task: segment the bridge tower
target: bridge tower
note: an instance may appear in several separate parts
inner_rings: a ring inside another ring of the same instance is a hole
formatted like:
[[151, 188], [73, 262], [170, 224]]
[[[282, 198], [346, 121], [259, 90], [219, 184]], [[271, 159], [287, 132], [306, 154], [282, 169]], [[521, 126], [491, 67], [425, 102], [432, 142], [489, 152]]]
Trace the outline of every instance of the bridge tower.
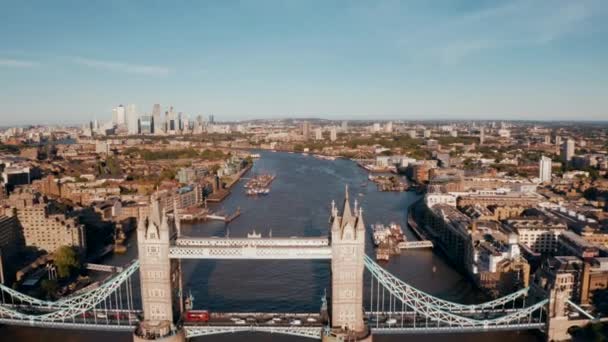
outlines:
[[165, 211], [158, 198], [152, 198], [148, 217], [140, 217], [137, 229], [138, 249], [140, 268], [141, 295], [143, 310], [143, 321], [139, 323], [134, 335], [134, 342], [148, 341], [152, 340], [166, 342], [185, 342], [184, 330], [175, 326], [176, 318], [174, 307], [175, 291], [179, 277], [177, 273], [177, 265], [169, 259], [169, 249], [171, 236], [175, 233], [176, 225], [173, 220], [169, 221]]
[[549, 300], [547, 308], [546, 329], [546, 339], [548, 342], [555, 341], [568, 341], [572, 338], [568, 332], [569, 328], [573, 326], [583, 326], [589, 321], [585, 319], [576, 322], [570, 321], [567, 315], [567, 304], [566, 302], [569, 298], [568, 293], [565, 288], [556, 284], [548, 291], [549, 295]]
[[371, 336], [368, 327], [364, 324], [363, 307], [363, 285], [365, 242], [365, 227], [362, 210], [358, 205], [355, 199], [354, 211], [351, 207], [348, 190], [346, 186], [345, 197], [341, 213], [339, 213], [334, 202], [332, 200], [331, 219], [331, 237], [332, 259], [331, 264], [332, 284], [331, 307], [331, 335], [324, 337], [324, 341], [338, 340], [361, 341], [371, 341]]

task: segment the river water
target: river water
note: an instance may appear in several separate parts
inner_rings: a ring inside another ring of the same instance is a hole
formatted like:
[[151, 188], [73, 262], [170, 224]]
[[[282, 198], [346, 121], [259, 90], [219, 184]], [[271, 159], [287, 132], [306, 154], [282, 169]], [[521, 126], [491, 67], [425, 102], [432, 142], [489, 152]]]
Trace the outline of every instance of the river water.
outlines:
[[[356, 199], [362, 207], [366, 224], [396, 222], [406, 227], [407, 208], [419, 198], [415, 193], [378, 192], [373, 183], [367, 181], [367, 173], [349, 160], [326, 161], [299, 154], [261, 152], [262, 156], [245, 177], [261, 173], [274, 173], [277, 177], [271, 187], [271, 192], [268, 196], [256, 198], [246, 196], [243, 187], [246, 178], [236, 184], [231, 195], [213, 209], [230, 213], [240, 207], [242, 215], [226, 226], [223, 222], [203, 223], [185, 226], [181, 231], [184, 236], [245, 236], [254, 229], [265, 236], [327, 236], [329, 227], [328, 218], [332, 199], [341, 208], [347, 184], [352, 202]], [[193, 293], [195, 308], [214, 311], [317, 312], [320, 306], [320, 299], [325, 289], [329, 291], [330, 279], [329, 261], [187, 261], [183, 262], [184, 289]], [[407, 251], [398, 257], [393, 257], [385, 267], [400, 278], [419, 289], [446, 299], [466, 303], [478, 302], [485, 299], [479, 291], [472, 287], [469, 281], [446, 263], [444, 258], [429, 250]], [[130, 335], [122, 333], [90, 332], [13, 327], [0, 327], [0, 341], [81, 341], [98, 342], [110, 340], [117, 341], [130, 341]], [[520, 341], [539, 341], [538, 334], [529, 332], [496, 332], [483, 334], [419, 335], [384, 336], [373, 337], [377, 341], [461, 341], [484, 342], [491, 339], [495, 342]], [[199, 341], [307, 341], [296, 337], [260, 334], [235, 334], [193, 339]], [[133, 242], [127, 255], [112, 257], [107, 263], [121, 264], [137, 256]], [[367, 235], [367, 253], [373, 255], [372, 239]], [[415, 238], [411, 232], [405, 229], [408, 238]]]

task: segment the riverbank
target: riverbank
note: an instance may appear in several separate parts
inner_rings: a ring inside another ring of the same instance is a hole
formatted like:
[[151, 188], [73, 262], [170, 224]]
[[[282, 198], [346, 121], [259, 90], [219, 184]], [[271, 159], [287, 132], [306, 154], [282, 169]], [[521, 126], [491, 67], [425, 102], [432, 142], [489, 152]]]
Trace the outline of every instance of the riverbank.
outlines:
[[[274, 237], [307, 236], [326, 236], [330, 230], [328, 221], [332, 200], [339, 204], [343, 201], [345, 184], [351, 189], [351, 201], [357, 198], [367, 225], [378, 222], [395, 222], [403, 227], [407, 224], [406, 210], [421, 198], [415, 192], [379, 192], [375, 185], [367, 181], [368, 174], [349, 160], [340, 159], [331, 162], [298, 154], [261, 152], [262, 158], [256, 161], [250, 172], [276, 174], [271, 195], [253, 199], [242, 191], [235, 191], [220, 204], [211, 206], [213, 210], [231, 212], [241, 207], [241, 217], [227, 225], [221, 221], [211, 221], [192, 224], [182, 224], [182, 235], [200, 237], [220, 236], [245, 237], [253, 228], [266, 237], [271, 229]], [[329, 261], [293, 260], [273, 260], [261, 261], [239, 260], [182, 260], [184, 289], [195, 297], [194, 308], [214, 312], [318, 312], [321, 304], [320, 298], [331, 285], [331, 267]], [[428, 250], [404, 250], [400, 256], [396, 256], [383, 266], [398, 278], [430, 294], [465, 304], [484, 301], [485, 297], [460, 273], [443, 258]], [[100, 332], [88, 333], [66, 330], [52, 330], [29, 327], [0, 327], [0, 335], [8, 341], [44, 342], [77, 342], [131, 341], [131, 335]], [[398, 342], [408, 339], [424, 342], [484, 342], [489, 339], [495, 342], [539, 342], [534, 335], [526, 332], [495, 332], [487, 333], [440, 334], [389, 336], [374, 336], [375, 342]], [[254, 342], [305, 342], [309, 339], [272, 334], [239, 333], [196, 338], [192, 341], [237, 342], [243, 341]], [[124, 265], [136, 257], [136, 239], [130, 239], [131, 247], [126, 255], [114, 255], [106, 264]], [[369, 309], [370, 282], [364, 282], [364, 308]], [[366, 254], [373, 255], [373, 242], [366, 237]], [[409, 229], [403, 229], [408, 239], [415, 239], [415, 233]], [[133, 282], [134, 292], [139, 293], [139, 282]]]
[[207, 197], [206, 201], [212, 203], [220, 203], [230, 195], [232, 187], [241, 180], [241, 178], [245, 175], [252, 169], [255, 162], [251, 162], [244, 168], [238, 172], [236, 176], [231, 179], [229, 183], [226, 184], [225, 188], [216, 191]]

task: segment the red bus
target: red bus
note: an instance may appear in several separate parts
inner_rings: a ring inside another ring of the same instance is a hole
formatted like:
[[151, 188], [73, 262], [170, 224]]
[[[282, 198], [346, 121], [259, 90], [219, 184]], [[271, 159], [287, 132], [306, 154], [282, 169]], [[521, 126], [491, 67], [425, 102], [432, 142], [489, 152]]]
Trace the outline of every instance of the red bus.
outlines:
[[186, 312], [185, 319], [188, 322], [208, 322], [210, 318], [210, 313], [206, 310], [190, 310]]

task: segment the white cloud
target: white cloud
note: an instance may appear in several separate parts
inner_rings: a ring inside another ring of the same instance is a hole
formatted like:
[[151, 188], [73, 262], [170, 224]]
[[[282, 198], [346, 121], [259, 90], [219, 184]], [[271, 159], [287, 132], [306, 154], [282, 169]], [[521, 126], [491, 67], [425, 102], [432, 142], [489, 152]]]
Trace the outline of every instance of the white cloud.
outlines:
[[127, 73], [138, 74], [152, 76], [168, 76], [172, 71], [167, 67], [147, 65], [125, 63], [121, 62], [100, 60], [80, 57], [72, 57], [71, 59], [74, 63], [85, 66], [95, 68]]
[[39, 66], [39, 63], [37, 62], [25, 60], [9, 59], [4, 59], [0, 58], [0, 67], [21, 68], [28, 68], [35, 67]]
[[603, 1], [589, 0], [572, 1], [566, 0], [545, 1], [533, 0], [518, 0], [456, 16], [448, 16], [436, 21], [432, 19], [421, 29], [406, 33], [400, 39], [410, 50], [417, 49], [424, 58], [432, 58], [444, 64], [455, 64], [471, 56], [481, 54], [488, 50], [507, 49], [525, 47], [540, 47], [568, 37], [566, 36], [581, 34], [593, 26], [595, 19], [599, 18], [608, 8]]

